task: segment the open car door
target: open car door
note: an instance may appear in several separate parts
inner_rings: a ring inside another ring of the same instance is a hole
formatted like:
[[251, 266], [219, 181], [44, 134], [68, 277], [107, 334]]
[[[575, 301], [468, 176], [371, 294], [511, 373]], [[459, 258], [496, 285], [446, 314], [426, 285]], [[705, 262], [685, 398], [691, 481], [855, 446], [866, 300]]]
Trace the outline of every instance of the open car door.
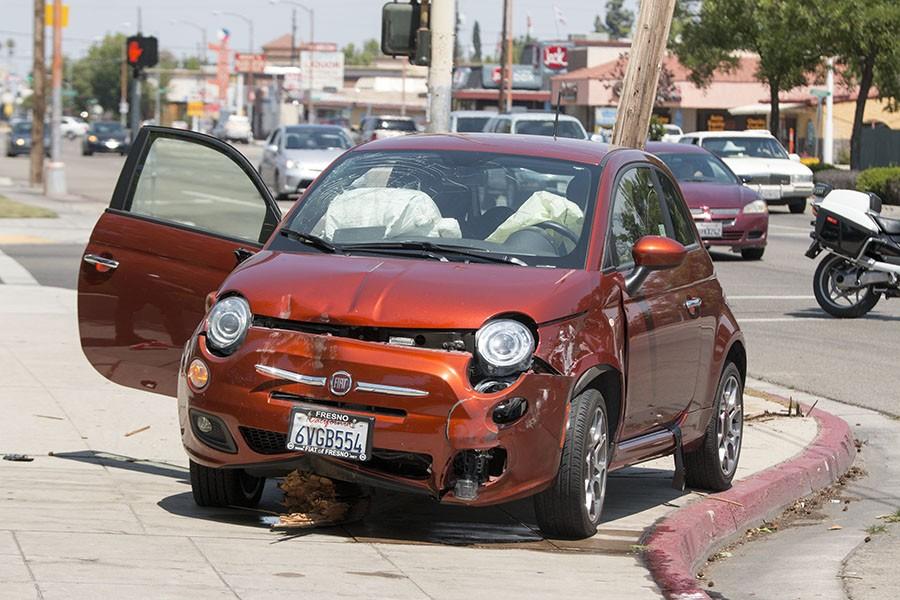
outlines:
[[122, 385], [172, 396], [176, 395], [177, 372], [183, 347], [205, 314], [206, 295], [216, 290], [241, 259], [258, 250], [270, 236], [281, 217], [277, 204], [247, 159], [233, 147], [217, 139], [194, 132], [158, 127], [144, 127], [138, 133], [118, 180], [111, 203], [94, 228], [79, 270], [78, 311], [81, 345], [88, 360], [103, 376]]

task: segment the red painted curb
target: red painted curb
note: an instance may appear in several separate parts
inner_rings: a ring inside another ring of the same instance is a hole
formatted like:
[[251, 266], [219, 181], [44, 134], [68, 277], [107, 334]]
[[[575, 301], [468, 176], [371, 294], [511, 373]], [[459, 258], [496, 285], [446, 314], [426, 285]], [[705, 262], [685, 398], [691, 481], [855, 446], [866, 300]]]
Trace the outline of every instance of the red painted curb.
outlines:
[[694, 577], [698, 565], [717, 546], [770, 518], [798, 499], [833, 484], [852, 464], [856, 453], [850, 427], [844, 420], [816, 408], [811, 414], [818, 424], [818, 435], [798, 456], [735, 483], [731, 489], [687, 506], [660, 520], [645, 538], [645, 561], [654, 579], [666, 597], [675, 600], [702, 600], [710, 598]]

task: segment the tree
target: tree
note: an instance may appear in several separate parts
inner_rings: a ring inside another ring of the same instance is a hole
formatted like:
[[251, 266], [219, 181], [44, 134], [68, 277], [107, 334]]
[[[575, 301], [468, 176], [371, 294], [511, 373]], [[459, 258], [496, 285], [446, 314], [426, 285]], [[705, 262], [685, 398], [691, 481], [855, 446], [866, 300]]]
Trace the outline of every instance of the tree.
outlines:
[[363, 44], [362, 49], [357, 49], [353, 43], [349, 43], [342, 49], [345, 57], [345, 64], [350, 65], [362, 66], [371, 65], [381, 54], [380, 45], [377, 39], [368, 39]]
[[480, 63], [482, 60], [482, 47], [480, 25], [477, 19], [474, 23], [472, 33], [472, 44], [473, 48], [472, 63]]
[[873, 87], [877, 88], [880, 97], [889, 102], [889, 108], [897, 110], [900, 99], [900, 20], [900, 4], [895, 0], [863, 0], [852, 3], [835, 0], [830, 0], [821, 7], [822, 26], [820, 30], [828, 37], [828, 53], [836, 55], [845, 82], [851, 87], [858, 86], [858, 94], [855, 106], [850, 153], [851, 167], [855, 169], [860, 167], [861, 138], [867, 99]]
[[123, 58], [123, 50], [125, 43], [125, 36], [121, 34], [111, 34], [105, 36], [102, 41], [92, 44], [84, 57], [73, 62], [71, 69], [71, 79], [75, 92], [75, 104], [80, 107], [87, 107], [93, 99], [106, 110], [117, 109], [119, 100], [121, 62]]
[[824, 38], [816, 26], [817, 20], [809, 2], [802, 0], [704, 0], [696, 18], [683, 24], [680, 41], [675, 44], [674, 49], [681, 62], [691, 70], [691, 79], [699, 86], [707, 86], [716, 70], [732, 70], [738, 63], [737, 51], [753, 52], [759, 56], [759, 65], [755, 76], [769, 87], [771, 108], [769, 128], [773, 135], [778, 135], [780, 117], [779, 92], [788, 91], [807, 82], [808, 76], [819, 64], [823, 49]]
[[610, 38], [615, 40], [627, 38], [629, 35], [634, 22], [634, 12], [624, 7], [624, 0], [607, 0], [605, 7], [606, 7], [605, 21], [601, 23], [599, 15], [595, 18], [594, 27], [596, 32], [605, 32], [609, 34]]

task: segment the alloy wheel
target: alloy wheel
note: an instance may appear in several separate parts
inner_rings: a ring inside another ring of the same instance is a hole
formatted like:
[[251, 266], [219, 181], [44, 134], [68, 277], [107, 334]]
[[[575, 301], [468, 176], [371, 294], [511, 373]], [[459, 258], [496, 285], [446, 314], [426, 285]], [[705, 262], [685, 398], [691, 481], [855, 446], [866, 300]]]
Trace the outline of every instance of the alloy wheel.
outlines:
[[743, 418], [741, 385], [736, 376], [730, 375], [724, 383], [719, 401], [716, 429], [720, 467], [726, 477], [730, 477], [736, 469], [741, 446]]
[[598, 522], [604, 501], [607, 476], [608, 458], [607, 430], [603, 410], [599, 406], [595, 411], [588, 435], [588, 441], [589, 445], [586, 454], [586, 464], [584, 484], [585, 488], [585, 505], [591, 522]]

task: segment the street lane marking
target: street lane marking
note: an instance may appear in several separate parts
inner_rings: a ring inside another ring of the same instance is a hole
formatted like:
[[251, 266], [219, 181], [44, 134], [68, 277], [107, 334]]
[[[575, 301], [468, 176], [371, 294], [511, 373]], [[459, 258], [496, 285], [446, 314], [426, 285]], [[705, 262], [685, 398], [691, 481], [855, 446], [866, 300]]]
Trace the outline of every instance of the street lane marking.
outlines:
[[53, 240], [41, 237], [21, 234], [10, 234], [8, 235], [0, 235], [0, 245], [34, 244], [49, 244], [53, 243]]
[[38, 285], [37, 281], [31, 274], [31, 273], [11, 257], [0, 251], [0, 279], [4, 284], [23, 285]]
[[761, 318], [744, 318], [738, 317], [739, 324], [748, 323], [786, 322], [829, 321], [835, 321], [835, 319], [830, 317], [783, 317]]
[[770, 222], [769, 227], [771, 229], [783, 229], [797, 231], [802, 231], [808, 233], [812, 231], [812, 227], [808, 227], [804, 228], [791, 226], [779, 225], [771, 224]]
[[731, 295], [729, 294], [726, 296], [728, 300], [778, 300], [782, 299], [789, 300], [811, 300], [816, 298], [812, 295]]

